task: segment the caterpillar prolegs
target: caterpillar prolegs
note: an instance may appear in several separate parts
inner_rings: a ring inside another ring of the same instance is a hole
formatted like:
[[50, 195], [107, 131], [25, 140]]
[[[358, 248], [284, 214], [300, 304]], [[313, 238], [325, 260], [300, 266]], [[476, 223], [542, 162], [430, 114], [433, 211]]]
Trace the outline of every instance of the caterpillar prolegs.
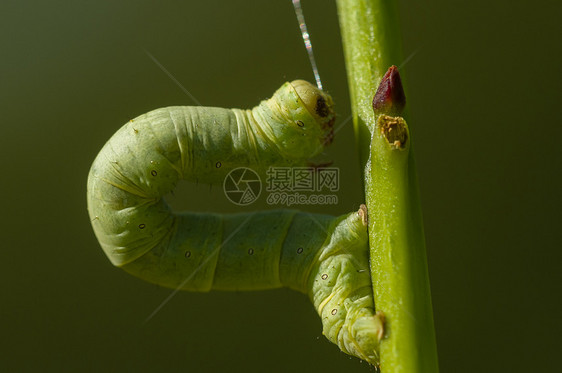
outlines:
[[283, 85], [272, 97], [250, 110], [195, 107], [170, 107], [155, 110], [129, 121], [105, 144], [91, 167], [87, 189], [88, 208], [94, 231], [103, 249], [113, 264], [142, 279], [167, 287], [193, 291], [266, 289], [286, 286], [308, 294], [322, 319], [324, 334], [343, 351], [374, 364], [378, 363], [378, 342], [382, 333], [382, 322], [375, 312], [369, 271], [367, 236], [364, 211], [340, 217], [312, 214], [289, 210], [266, 211], [247, 214], [173, 213], [162, 197], [173, 189], [180, 179], [209, 183], [220, 183], [230, 170], [244, 165], [262, 174], [271, 166], [303, 166], [332, 140], [335, 116], [331, 97], [305, 81], [298, 80]]

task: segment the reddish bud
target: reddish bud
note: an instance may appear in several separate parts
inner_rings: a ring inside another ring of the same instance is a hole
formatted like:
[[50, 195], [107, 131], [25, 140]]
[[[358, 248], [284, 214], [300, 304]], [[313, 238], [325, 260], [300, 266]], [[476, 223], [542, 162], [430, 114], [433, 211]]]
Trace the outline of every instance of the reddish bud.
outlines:
[[373, 110], [377, 113], [397, 115], [401, 113], [405, 106], [406, 100], [400, 76], [397, 67], [393, 65], [386, 72], [381, 81], [373, 99]]

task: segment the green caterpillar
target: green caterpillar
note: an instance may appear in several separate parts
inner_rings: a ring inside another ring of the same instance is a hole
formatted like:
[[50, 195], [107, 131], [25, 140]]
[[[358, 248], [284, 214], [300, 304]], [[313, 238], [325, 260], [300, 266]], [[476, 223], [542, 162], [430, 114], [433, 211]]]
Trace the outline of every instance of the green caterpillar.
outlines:
[[94, 231], [103, 249], [113, 264], [142, 279], [171, 288], [195, 291], [268, 289], [286, 286], [309, 295], [322, 320], [324, 334], [343, 351], [378, 365], [378, 343], [383, 331], [382, 319], [375, 313], [369, 268], [365, 210], [340, 217], [310, 214], [291, 210], [281, 210], [241, 214], [173, 213], [162, 197], [173, 189], [180, 179], [209, 183], [220, 183], [230, 170], [242, 166], [249, 167], [261, 174], [270, 166], [302, 166], [332, 141], [335, 116], [331, 97], [307, 82], [299, 80], [283, 85], [272, 97], [250, 110], [195, 107], [173, 107], [158, 109], [137, 117], [125, 125], [106, 143], [91, 167], [87, 191], [88, 208]]

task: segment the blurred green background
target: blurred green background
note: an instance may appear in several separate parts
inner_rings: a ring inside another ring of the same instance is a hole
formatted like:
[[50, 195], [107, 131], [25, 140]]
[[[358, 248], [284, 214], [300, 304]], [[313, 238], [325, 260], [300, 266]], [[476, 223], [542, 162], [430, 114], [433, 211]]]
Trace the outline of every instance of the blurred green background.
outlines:
[[[321, 335], [321, 322], [305, 296], [285, 289], [251, 293], [177, 293], [148, 322], [144, 321], [172, 292], [132, 277], [109, 264], [93, 234], [86, 209], [86, 180], [91, 162], [107, 139], [127, 120], [157, 107], [195, 104], [146, 54], [147, 50], [205, 106], [250, 107], [272, 94], [285, 80], [313, 78], [290, 1], [24, 1], [0, 2], [0, 108], [0, 149], [2, 168], [0, 319], [0, 371], [226, 371], [373, 372], [372, 368], [340, 352]], [[547, 372], [559, 368], [561, 296], [560, 255], [561, 127], [560, 90], [561, 76], [559, 6], [557, 1], [400, 1], [404, 57], [413, 56], [400, 68], [406, 83], [422, 197], [438, 348], [442, 372]], [[336, 101], [340, 124], [350, 115], [346, 76], [335, 4], [330, 1], [302, 0], [324, 85]], [[354, 210], [362, 202], [360, 175], [350, 122], [338, 134], [327, 154], [341, 170], [340, 204], [311, 210], [340, 214]], [[202, 211], [237, 211], [217, 187], [181, 185], [172, 205]]]

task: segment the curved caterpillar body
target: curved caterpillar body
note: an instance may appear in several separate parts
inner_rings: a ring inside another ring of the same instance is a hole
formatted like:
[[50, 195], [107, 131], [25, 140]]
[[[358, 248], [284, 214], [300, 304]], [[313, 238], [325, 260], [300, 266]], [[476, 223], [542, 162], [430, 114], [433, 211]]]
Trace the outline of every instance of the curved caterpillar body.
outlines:
[[225, 290], [253, 290], [286, 286], [308, 294], [322, 318], [324, 334], [345, 352], [377, 365], [378, 359], [377, 349], [383, 324], [375, 313], [369, 270], [366, 227], [359, 213], [341, 217], [308, 214], [290, 210], [283, 210], [231, 215], [196, 213], [173, 213], [162, 198], [181, 179], [210, 183], [221, 182], [229, 171], [240, 166], [249, 167], [263, 174], [268, 167], [276, 165], [291, 166], [306, 165], [307, 160], [322, 151], [324, 145], [332, 141], [334, 116], [331, 97], [303, 80], [284, 84], [270, 99], [249, 110], [191, 107], [172, 107], [155, 110], [134, 119], [121, 128], [105, 145], [92, 165], [88, 180], [88, 208], [95, 233], [103, 249], [113, 264], [142, 279], [168, 287], [194, 291]]

